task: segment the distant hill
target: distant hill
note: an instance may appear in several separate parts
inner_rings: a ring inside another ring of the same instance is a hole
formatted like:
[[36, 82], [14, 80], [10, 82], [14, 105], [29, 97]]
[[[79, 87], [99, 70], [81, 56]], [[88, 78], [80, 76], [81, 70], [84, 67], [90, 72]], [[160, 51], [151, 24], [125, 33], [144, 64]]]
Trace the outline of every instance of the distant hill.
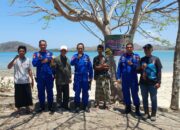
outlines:
[[[28, 51], [36, 51], [39, 49], [37, 48], [36, 48], [26, 43], [21, 42], [17, 41], [12, 41], [8, 42], [2, 43], [0, 45], [0, 52], [16, 52], [19, 45], [23, 45], [26, 46]], [[157, 45], [153, 45], [154, 50], [174, 50], [174, 47], [172, 46], [167, 46]], [[90, 47], [85, 47], [85, 50], [88, 51], [95, 51], [97, 50], [97, 46], [92, 46]], [[142, 50], [142, 47], [144, 46], [134, 43], [134, 49], [137, 50]], [[53, 48], [55, 49], [48, 49], [48, 50], [57, 52], [58, 51], [60, 50], [57, 48]], [[74, 46], [73, 48], [69, 48], [68, 51], [76, 51], [76, 49]]]
[[17, 41], [8, 41], [10, 42], [1, 43], [0, 46], [0, 52], [16, 52], [18, 47], [18, 46], [23, 45], [27, 47], [27, 51], [34, 51], [38, 50], [38, 49], [26, 43], [21, 42]]
[[[153, 50], [174, 50], [174, 46], [165, 46], [156, 44], [152, 44], [153, 46]], [[143, 49], [143, 45], [140, 45], [136, 43], [134, 43], [134, 50], [142, 50]]]
[[[85, 51], [96, 51], [97, 50], [97, 46], [94, 46], [90, 47], [85, 47]], [[75, 47], [73, 48], [68, 48], [69, 53], [70, 52], [72, 52], [76, 51], [76, 48]], [[48, 49], [48, 50], [56, 52], [59, 52], [59, 49], [55, 48], [53, 49]]]

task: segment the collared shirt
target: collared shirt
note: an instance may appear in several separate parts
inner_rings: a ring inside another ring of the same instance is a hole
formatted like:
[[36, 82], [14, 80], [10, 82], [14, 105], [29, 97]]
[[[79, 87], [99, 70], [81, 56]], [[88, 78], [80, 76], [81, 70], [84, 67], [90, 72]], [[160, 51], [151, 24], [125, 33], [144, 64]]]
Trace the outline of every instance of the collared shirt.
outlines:
[[[137, 76], [137, 69], [139, 68], [140, 64], [140, 56], [138, 54], [132, 53], [130, 54], [126, 53], [122, 55], [119, 60], [117, 72], [117, 79], [121, 79], [122, 76], [123, 78], [123, 76], [129, 79], [134, 78], [134, 76]], [[132, 63], [131, 65], [127, 63], [130, 61]]]
[[75, 78], [76, 76], [79, 77], [79, 80], [86, 81], [89, 79], [87, 78], [92, 79], [93, 77], [93, 73], [92, 64], [88, 55], [84, 53], [83, 53], [82, 57], [78, 59], [78, 53], [76, 54], [74, 54], [71, 60], [71, 65], [75, 66]]
[[[37, 78], [49, 76], [52, 76], [53, 74], [53, 73], [52, 69], [50, 65], [52, 58], [53, 53], [49, 51], [42, 51], [44, 52], [38, 51], [40, 52], [35, 52], [33, 56], [33, 60], [32, 63], [34, 67], [38, 67], [37, 68], [36, 74]], [[41, 62], [45, 59], [48, 59], [48, 62], [44, 63]]]
[[30, 59], [25, 57], [26, 58], [20, 59], [22, 58], [19, 58], [15, 60], [14, 69], [14, 82], [17, 84], [23, 84], [30, 83], [29, 76], [29, 71], [32, 67], [32, 65]]

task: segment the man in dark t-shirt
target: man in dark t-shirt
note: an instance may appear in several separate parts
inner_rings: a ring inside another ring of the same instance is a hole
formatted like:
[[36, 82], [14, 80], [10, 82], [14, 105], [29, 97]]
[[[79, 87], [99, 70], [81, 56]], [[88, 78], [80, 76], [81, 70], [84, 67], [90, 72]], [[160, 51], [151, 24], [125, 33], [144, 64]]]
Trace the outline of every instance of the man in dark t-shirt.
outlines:
[[152, 107], [151, 120], [154, 121], [156, 120], [157, 102], [157, 90], [160, 86], [161, 82], [161, 73], [162, 65], [159, 58], [155, 56], [152, 55], [153, 47], [151, 44], [147, 44], [142, 48], [144, 49], [145, 57], [141, 58], [140, 65], [141, 65], [140, 74], [141, 72], [140, 83], [141, 91], [143, 102], [144, 111], [145, 111], [144, 119], [146, 119], [151, 116], [149, 116], [148, 98], [148, 94], [150, 93]]
[[103, 45], [98, 45], [97, 48], [98, 54], [95, 58], [94, 56], [93, 62], [94, 76], [95, 81], [96, 79], [96, 84], [95, 97], [96, 107], [99, 108], [99, 103], [100, 101], [104, 101], [103, 108], [104, 106], [104, 109], [108, 108], [106, 103], [110, 100], [110, 76], [108, 72], [109, 70], [109, 66], [107, 62], [108, 62], [106, 57], [103, 55], [104, 47]]

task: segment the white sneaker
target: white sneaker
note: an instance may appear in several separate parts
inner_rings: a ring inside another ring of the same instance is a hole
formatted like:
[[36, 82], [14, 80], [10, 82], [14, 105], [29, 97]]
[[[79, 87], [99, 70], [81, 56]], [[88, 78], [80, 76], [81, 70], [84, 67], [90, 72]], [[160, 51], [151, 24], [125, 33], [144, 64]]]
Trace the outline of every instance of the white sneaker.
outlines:
[[151, 121], [156, 121], [156, 116], [151, 116]]

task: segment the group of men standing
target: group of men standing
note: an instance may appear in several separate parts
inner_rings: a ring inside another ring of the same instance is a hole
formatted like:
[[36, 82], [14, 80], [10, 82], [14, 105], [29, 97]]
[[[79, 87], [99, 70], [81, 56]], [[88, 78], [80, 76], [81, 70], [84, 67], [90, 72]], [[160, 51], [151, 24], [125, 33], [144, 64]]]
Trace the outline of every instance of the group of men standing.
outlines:
[[[75, 111], [78, 112], [80, 111], [80, 95], [82, 91], [82, 99], [83, 109], [87, 112], [89, 112], [88, 102], [89, 100], [89, 96], [88, 92], [91, 87], [91, 83], [93, 79], [93, 68], [94, 70], [94, 79], [96, 80], [96, 84], [95, 97], [96, 107], [99, 108], [100, 101], [103, 101], [103, 108], [107, 108], [107, 102], [110, 102], [110, 97], [112, 81], [111, 78], [110, 69], [112, 66], [109, 61], [108, 57], [103, 55], [104, 49], [104, 45], [98, 45], [97, 48], [98, 54], [93, 60], [93, 64], [92, 64], [88, 55], [83, 52], [85, 48], [83, 43], [78, 43], [76, 48], [78, 52], [72, 56], [71, 62], [66, 56], [67, 50], [67, 46], [60, 46], [60, 55], [54, 58], [52, 52], [46, 50], [47, 44], [46, 40], [40, 40], [39, 45], [40, 51], [34, 53], [32, 62], [33, 66], [37, 68], [36, 74], [36, 78], [40, 107], [37, 112], [41, 112], [45, 110], [45, 90], [47, 94], [48, 108], [50, 112], [54, 112], [53, 105], [53, 84], [55, 78], [55, 82], [57, 91], [57, 95], [56, 99], [58, 106], [68, 110], [69, 96], [69, 84], [72, 82], [71, 65], [74, 66], [74, 76], [73, 89], [75, 93], [74, 101], [75, 105]], [[116, 81], [114, 81], [122, 84], [122, 88], [123, 96], [125, 106], [125, 113], [128, 114], [131, 110], [131, 95], [136, 109], [135, 112], [140, 117], [140, 110], [139, 112], [140, 103], [138, 95], [138, 80], [137, 73], [141, 73], [140, 84], [142, 96], [145, 115], [144, 117], [149, 118], [148, 93], [150, 93], [152, 104], [152, 110], [151, 119], [155, 120], [156, 113], [157, 109], [157, 90], [160, 86], [161, 80], [161, 70], [162, 66], [160, 60], [156, 57], [151, 55], [153, 48], [151, 44], [148, 44], [143, 47], [146, 56], [141, 59], [138, 54], [133, 53], [133, 44], [129, 42], [126, 46], [126, 52], [120, 57], [117, 70], [116, 77]], [[17, 57], [11, 62], [11, 66], [7, 68], [10, 68], [17, 63], [15, 61]], [[33, 81], [32, 73], [31, 71], [30, 75]], [[31, 103], [25, 105], [32, 105], [32, 101]], [[19, 65], [19, 69], [23, 67]], [[30, 67], [27, 69], [31, 70]], [[18, 108], [22, 106], [21, 104]], [[21, 97], [20, 99], [25, 97]], [[19, 48], [18, 51], [19, 54]]]

